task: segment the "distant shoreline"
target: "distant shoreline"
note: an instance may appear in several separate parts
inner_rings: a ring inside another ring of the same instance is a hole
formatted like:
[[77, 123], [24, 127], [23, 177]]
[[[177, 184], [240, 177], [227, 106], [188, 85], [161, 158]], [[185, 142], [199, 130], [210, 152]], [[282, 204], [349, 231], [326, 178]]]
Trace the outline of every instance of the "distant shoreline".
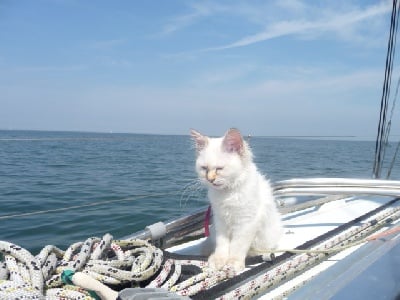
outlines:
[[[248, 135], [244, 133], [243, 136], [247, 139], [257, 138], [284, 139], [296, 139], [319, 140], [342, 140], [349, 141], [347, 140], [362, 141], [375, 141], [375, 137], [369, 136], [345, 135]], [[176, 134], [158, 133], [124, 132], [102, 131], [96, 131], [74, 130], [51, 130], [29, 129], [8, 129], [0, 128], [0, 132], [34, 132], [51, 133], [80, 134], [90, 134], [119, 135], [142, 135], [165, 136], [185, 136], [190, 134]], [[399, 138], [395, 134], [392, 138], [393, 139], [394, 137]]]

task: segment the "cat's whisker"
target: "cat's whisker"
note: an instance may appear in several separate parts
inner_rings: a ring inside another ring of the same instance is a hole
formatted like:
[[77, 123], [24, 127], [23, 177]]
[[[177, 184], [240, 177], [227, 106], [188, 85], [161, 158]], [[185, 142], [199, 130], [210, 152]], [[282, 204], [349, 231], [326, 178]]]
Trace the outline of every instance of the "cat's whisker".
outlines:
[[191, 181], [184, 186], [182, 190], [182, 196], [187, 192], [193, 190], [197, 184], [198, 183], [198, 179], [195, 179]]
[[185, 185], [182, 191], [180, 199], [180, 206], [181, 208], [186, 207], [187, 204], [190, 199], [202, 189], [202, 187], [201, 183], [199, 179], [196, 179], [192, 181]]
[[182, 207], [182, 203], [187, 202], [183, 200], [185, 199], [190, 196], [190, 195], [193, 191], [194, 190], [198, 180], [196, 179], [191, 181], [183, 187], [179, 203], [180, 205], [180, 207]]
[[190, 192], [189, 192], [184, 200], [183, 205], [185, 208], [190, 199], [197, 195], [201, 195], [201, 193], [199, 193], [203, 190], [203, 186], [201, 182], [200, 181], [196, 181], [191, 187]]
[[[194, 197], [195, 196], [200, 196], [202, 190], [203, 192], [204, 188], [201, 182], [200, 181], [196, 183], [195, 184], [191, 192], [188, 196], [187, 198], [186, 196], [186, 201], [184, 202], [184, 206], [185, 208], [190, 199]], [[198, 198], [197, 200], [199, 200]]]

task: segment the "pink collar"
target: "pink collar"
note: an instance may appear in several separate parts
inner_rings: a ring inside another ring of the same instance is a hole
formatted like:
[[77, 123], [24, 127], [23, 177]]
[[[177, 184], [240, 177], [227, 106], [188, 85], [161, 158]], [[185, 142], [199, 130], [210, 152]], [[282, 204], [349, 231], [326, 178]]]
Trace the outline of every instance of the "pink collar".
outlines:
[[204, 233], [207, 238], [210, 235], [209, 230], [210, 219], [211, 213], [211, 205], [209, 205], [205, 215], [204, 224]]

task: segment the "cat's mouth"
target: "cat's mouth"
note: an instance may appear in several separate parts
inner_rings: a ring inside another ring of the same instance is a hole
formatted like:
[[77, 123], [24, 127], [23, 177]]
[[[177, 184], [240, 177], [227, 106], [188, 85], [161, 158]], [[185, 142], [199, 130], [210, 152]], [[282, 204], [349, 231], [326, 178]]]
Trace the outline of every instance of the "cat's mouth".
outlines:
[[215, 188], [221, 188], [225, 185], [224, 184], [223, 182], [215, 181], [205, 180], [204, 183], [209, 186]]
[[222, 187], [223, 184], [221, 183], [216, 183], [214, 182], [210, 184], [214, 187]]

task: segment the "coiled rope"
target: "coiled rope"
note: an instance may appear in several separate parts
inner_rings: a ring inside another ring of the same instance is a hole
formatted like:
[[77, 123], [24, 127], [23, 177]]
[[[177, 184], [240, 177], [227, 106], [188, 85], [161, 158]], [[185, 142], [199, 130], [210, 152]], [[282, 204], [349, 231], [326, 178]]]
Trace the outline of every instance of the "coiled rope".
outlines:
[[93, 299], [90, 292], [76, 286], [66, 285], [62, 278], [65, 271], [75, 272], [79, 271], [104, 284], [111, 286], [117, 286], [129, 283], [134, 284], [147, 280], [151, 277], [160, 269], [163, 259], [163, 252], [146, 241], [141, 240], [113, 241], [111, 235], [107, 234], [101, 239], [97, 238], [90, 238], [85, 241], [73, 244], [65, 252], [54, 246], [46, 246], [35, 258], [26, 250], [12, 243], [0, 241], [0, 251], [4, 256], [4, 262], [0, 263], [0, 299]]
[[0, 266], [1, 271], [0, 274], [0, 299], [42, 299], [43, 285], [43, 277], [41, 273], [41, 269], [37, 260], [26, 250], [14, 244], [6, 242], [0, 241], [0, 250], [4, 257], [4, 261]]

